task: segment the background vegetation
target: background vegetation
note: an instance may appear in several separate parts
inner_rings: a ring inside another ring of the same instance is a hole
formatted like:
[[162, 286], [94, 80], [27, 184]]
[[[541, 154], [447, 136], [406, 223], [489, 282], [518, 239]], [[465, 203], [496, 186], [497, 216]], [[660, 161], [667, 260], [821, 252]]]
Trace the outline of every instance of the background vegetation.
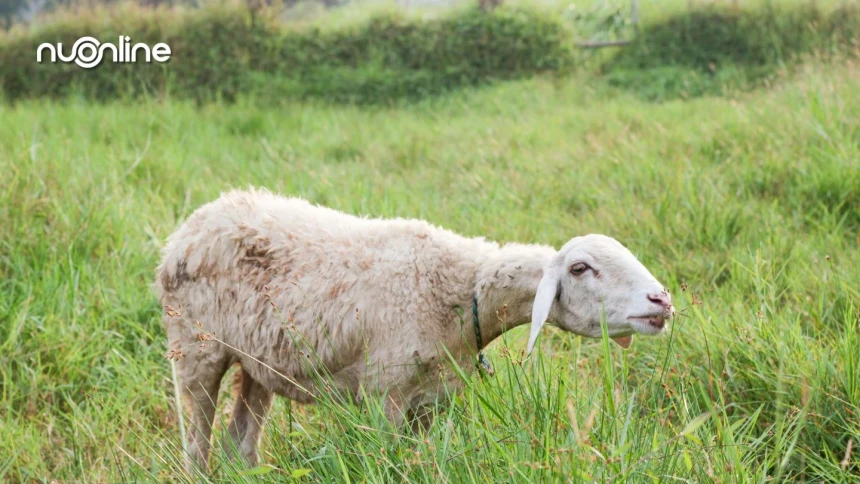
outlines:
[[[640, 37], [623, 51], [571, 55], [582, 62], [566, 72], [483, 85], [394, 103], [344, 104], [360, 84], [344, 73], [340, 82], [301, 84], [336, 88], [307, 96], [268, 98], [237, 80], [234, 101], [202, 102], [167, 75], [164, 91], [117, 89], [94, 104], [85, 84], [73, 89], [24, 61], [22, 45], [52, 29], [72, 35], [76, 27], [13, 32], [3, 39], [1, 71], [8, 100], [0, 110], [0, 481], [172, 481], [189, 479], [181, 470], [179, 428], [159, 309], [149, 287], [162, 241], [193, 209], [229, 188], [254, 184], [361, 215], [421, 217], [464, 234], [559, 246], [575, 234], [609, 233], [630, 247], [672, 292], [682, 313], [666, 337], [638, 339], [629, 351], [547, 329], [537, 357], [521, 363], [527, 333], [520, 327], [490, 347], [495, 378], [471, 377], [426, 435], [412, 435], [387, 425], [373, 401], [362, 408], [331, 401], [304, 407], [278, 398], [262, 447], [265, 464], [253, 470], [232, 465], [215, 452], [212, 480], [236, 481], [475, 482], [500, 481], [785, 481], [851, 482], [860, 478], [860, 361], [860, 98], [856, 22], [843, 22], [857, 7], [820, 6], [820, 17], [792, 7], [768, 10], [767, 4], [711, 7], [692, 15], [683, 1], [661, 10], [643, 10]], [[467, 11], [416, 25], [411, 18], [340, 24], [351, 34], [325, 31], [322, 44], [336, 49], [327, 36], [370, 39], [385, 46], [467, 20], [481, 26], [561, 25], [537, 12], [503, 7], [485, 19]], [[213, 9], [207, 23], [239, 26], [237, 48], [253, 44], [256, 27]], [[231, 86], [228, 67], [202, 63], [201, 88]], [[93, 85], [119, 86], [132, 72], [106, 65], [90, 74]], [[359, 61], [355, 71], [386, 72], [394, 87], [409, 69]], [[34, 87], [9, 88], [19, 69], [31, 69]], [[201, 33], [192, 14], [148, 25], [183, 25]], [[385, 40], [367, 33], [390, 21], [397, 36]], [[567, 11], [563, 25], [576, 27], [580, 13]], [[217, 429], [230, 410], [229, 398], [219, 408]], [[494, 74], [505, 69], [469, 63]], [[334, 71], [351, 65], [320, 63]]]
[[[855, 52], [860, 34], [860, 9], [854, 2], [830, 6], [814, 2], [778, 9], [756, 4], [743, 10], [712, 6], [687, 12], [669, 9], [645, 24], [632, 46], [608, 56], [574, 48], [576, 39], [608, 35], [632, 37], [635, 33], [624, 10], [527, 5], [514, 5], [487, 13], [475, 7], [410, 11], [353, 7], [309, 20], [284, 22], [281, 8], [254, 10], [239, 4], [212, 5], [204, 9], [122, 7], [56, 17], [0, 35], [0, 90], [7, 99], [77, 96], [93, 100], [128, 99], [144, 97], [234, 101], [238, 95], [252, 96], [265, 105], [287, 98], [382, 104], [403, 99], [415, 100], [471, 86], [551, 72], [563, 78], [574, 72], [600, 70], [613, 85], [634, 90], [649, 100], [746, 90], [772, 81], [803, 56], [815, 53], [821, 56]], [[150, 45], [165, 41], [173, 50], [169, 63], [104, 64], [89, 71], [71, 63], [34, 62], [38, 45], [62, 43], [68, 51], [76, 39], [93, 35], [101, 41], [116, 43], [120, 34]]]
[[[392, 12], [327, 28], [317, 24], [282, 24], [274, 17], [252, 16], [243, 7], [220, 7], [187, 11], [142, 9], [128, 5], [124, 15], [81, 15], [75, 19], [16, 35], [10, 34], [5, 44], [0, 44], [0, 56], [6, 59], [0, 69], [3, 90], [9, 99], [75, 94], [94, 99], [128, 98], [144, 94], [203, 100], [234, 100], [239, 93], [252, 94], [267, 102], [288, 97], [322, 97], [334, 100], [366, 102], [400, 98], [415, 98], [447, 91], [455, 87], [561, 69], [572, 62], [572, 38], [558, 19], [525, 9], [501, 10], [490, 16], [475, 8], [426, 19], [414, 18]], [[171, 48], [172, 56], [168, 64], [124, 64], [85, 70], [74, 64], [35, 63], [35, 52], [42, 41], [72, 45], [77, 38], [99, 31], [101, 42], [116, 42], [121, 32], [138, 42], [166, 42]]]

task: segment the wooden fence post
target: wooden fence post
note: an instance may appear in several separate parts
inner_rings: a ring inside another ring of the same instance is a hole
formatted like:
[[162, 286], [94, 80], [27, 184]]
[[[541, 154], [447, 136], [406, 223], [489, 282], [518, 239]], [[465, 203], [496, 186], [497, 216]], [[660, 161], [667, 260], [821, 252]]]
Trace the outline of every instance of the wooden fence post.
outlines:
[[638, 32], [639, 28], [639, 11], [638, 0], [631, 0], [631, 20], [635, 31]]

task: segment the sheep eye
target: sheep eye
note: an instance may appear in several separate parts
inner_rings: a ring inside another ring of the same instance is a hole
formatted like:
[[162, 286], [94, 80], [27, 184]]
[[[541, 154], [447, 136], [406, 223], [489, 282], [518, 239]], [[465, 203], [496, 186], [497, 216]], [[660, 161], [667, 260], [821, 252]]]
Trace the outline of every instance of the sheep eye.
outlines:
[[574, 264], [570, 267], [570, 271], [572, 275], [577, 275], [577, 276], [582, 274], [590, 268], [587, 264], [582, 262], [579, 262]]

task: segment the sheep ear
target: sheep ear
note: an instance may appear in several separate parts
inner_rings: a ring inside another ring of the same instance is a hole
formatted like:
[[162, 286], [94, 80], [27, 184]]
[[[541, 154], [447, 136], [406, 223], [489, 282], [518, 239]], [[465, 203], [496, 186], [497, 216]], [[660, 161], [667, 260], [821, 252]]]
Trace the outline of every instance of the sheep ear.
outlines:
[[533, 306], [530, 336], [527, 349], [529, 355], [532, 351], [541, 329], [548, 317], [551, 310], [552, 304], [558, 292], [561, 272], [560, 267], [560, 263], [554, 261], [549, 263], [544, 270], [544, 274], [538, 285]]

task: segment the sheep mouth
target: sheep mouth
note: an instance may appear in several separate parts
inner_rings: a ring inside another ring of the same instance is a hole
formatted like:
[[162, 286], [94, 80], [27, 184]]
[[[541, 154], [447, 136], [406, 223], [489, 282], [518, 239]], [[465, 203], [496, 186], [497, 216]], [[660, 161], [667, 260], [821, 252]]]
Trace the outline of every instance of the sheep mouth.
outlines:
[[639, 323], [646, 324], [652, 328], [659, 330], [661, 330], [665, 327], [666, 319], [666, 315], [663, 313], [654, 313], [654, 314], [632, 317], [628, 318], [628, 321], [638, 322]]

